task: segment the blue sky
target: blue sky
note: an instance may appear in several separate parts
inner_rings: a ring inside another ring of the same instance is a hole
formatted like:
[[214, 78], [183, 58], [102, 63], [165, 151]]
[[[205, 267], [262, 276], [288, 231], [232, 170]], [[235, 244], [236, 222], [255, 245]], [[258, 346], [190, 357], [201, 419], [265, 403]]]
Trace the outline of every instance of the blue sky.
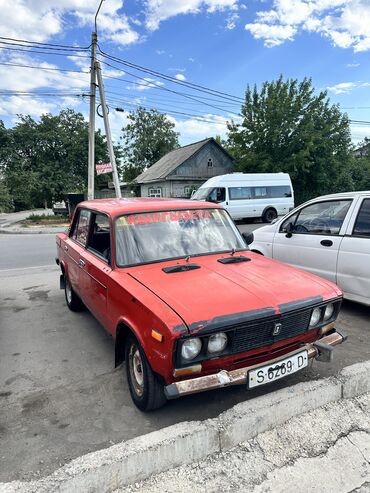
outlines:
[[[370, 121], [370, 0], [205, 0], [104, 0], [98, 18], [99, 45], [105, 53], [185, 82], [193, 83], [241, 98], [248, 83], [260, 85], [263, 81], [276, 79], [280, 75], [295, 78], [312, 77], [316, 90], [326, 89], [332, 102], [340, 104], [353, 120]], [[226, 132], [226, 121], [235, 118], [240, 109], [240, 102], [236, 99], [230, 100], [220, 94], [207, 94], [101, 57], [113, 132], [116, 139], [127, 120], [125, 113], [115, 111], [116, 106], [129, 111], [141, 105], [158, 109], [168, 115], [180, 133], [180, 142], [184, 144]], [[88, 52], [48, 54], [40, 47], [41, 54], [32, 52], [27, 48], [0, 43], [0, 117], [7, 126], [14, 125], [18, 113], [31, 114], [35, 119], [43, 112], [57, 113], [63, 108], [70, 106], [88, 116], [88, 98], [74, 95], [89, 93], [89, 63]], [[44, 43], [85, 46], [90, 44], [94, 15], [101, 0], [12, 0], [1, 0], [0, 36]], [[370, 135], [370, 125], [352, 124], [352, 138], [355, 143]], [[74, 72], [61, 72], [57, 69], [70, 70]]]

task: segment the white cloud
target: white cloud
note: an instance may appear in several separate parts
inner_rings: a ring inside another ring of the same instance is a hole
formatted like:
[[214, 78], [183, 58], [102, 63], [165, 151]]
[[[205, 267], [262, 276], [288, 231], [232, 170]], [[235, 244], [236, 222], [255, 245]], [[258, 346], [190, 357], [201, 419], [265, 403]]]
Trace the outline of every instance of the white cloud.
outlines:
[[232, 30], [235, 29], [237, 22], [240, 18], [240, 16], [235, 12], [233, 13], [231, 13], [226, 19], [226, 27], [228, 30]]
[[19, 114], [30, 115], [33, 117], [38, 117], [43, 114], [55, 111], [59, 105], [51, 102], [44, 101], [38, 98], [29, 97], [25, 96], [12, 96], [8, 98], [2, 98], [0, 102], [0, 115], [10, 117], [13, 123], [18, 120], [17, 115]]
[[264, 23], [254, 23], [252, 24], [248, 24], [244, 27], [250, 31], [253, 36], [257, 39], [264, 39], [265, 45], [268, 47], [278, 46], [287, 40], [293, 40], [296, 30], [293, 26], [287, 25], [272, 25]]
[[[68, 26], [65, 22], [64, 15], [68, 14], [76, 17], [80, 24], [93, 26], [95, 13], [97, 8], [97, 2], [81, 0], [14, 0], [10, 2], [6, 0], [0, 0], [1, 18], [1, 36], [27, 39], [33, 41], [43, 42], [55, 35], [62, 33]], [[103, 3], [98, 19], [98, 28], [102, 38], [111, 40], [119, 44], [126, 45], [139, 41], [139, 35], [130, 25], [128, 17], [119, 11], [123, 8], [123, 0], [110, 0]]]
[[186, 77], [183, 74], [179, 73], [175, 75], [175, 78], [180, 81], [186, 81]]
[[[227, 127], [226, 126], [227, 119], [221, 116], [210, 114], [205, 114], [199, 119], [193, 118], [182, 120], [180, 120], [169, 115], [167, 115], [168, 119], [172, 121], [175, 125], [175, 130], [180, 133], [181, 144], [184, 145], [209, 137], [213, 137], [216, 135], [226, 136]], [[201, 120], [202, 117], [205, 120]]]
[[279, 45], [286, 40], [292, 40], [295, 34], [301, 30], [315, 32], [329, 38], [334, 46], [346, 49], [351, 48], [356, 52], [370, 50], [370, 0], [272, 0], [272, 8], [257, 12], [257, 16], [254, 22], [246, 24], [245, 28], [257, 39], [263, 39], [267, 47]]
[[345, 66], [348, 68], [356, 68], [360, 66], [360, 63], [350, 63]]
[[339, 83], [333, 86], [327, 87], [328, 91], [332, 92], [335, 94], [347, 94], [351, 93], [353, 89], [368, 87], [370, 86], [370, 83], [366, 82], [342, 82], [344, 83]]
[[191, 57], [189, 57], [188, 60], [189, 61], [192, 63], [195, 62], [195, 59]]
[[88, 89], [89, 85], [89, 73], [59, 72], [53, 69], [59, 69], [56, 65], [45, 62], [41, 62], [35, 59], [22, 55], [16, 55], [8, 58], [0, 57], [1, 62], [17, 65], [28, 65], [42, 69], [40, 70], [9, 65], [0, 65], [0, 89], [19, 91], [30, 91], [43, 88], [53, 88], [53, 90], [77, 90], [83, 92], [83, 89]]
[[148, 29], [153, 31], [157, 29], [162, 21], [181, 14], [196, 14], [205, 11], [211, 13], [228, 9], [237, 10], [238, 0], [170, 0], [146, 0], [146, 6], [147, 10], [146, 15], [146, 25]]
[[352, 90], [354, 88], [357, 86], [356, 83], [352, 82], [348, 82], [344, 83], [339, 83], [333, 86], [328, 87], [327, 89], [335, 94], [349, 94]]
[[136, 82], [129, 86], [127, 86], [127, 89], [135, 90], [140, 91], [144, 91], [152, 88], [159, 87], [163, 86], [165, 84], [163, 82], [150, 78], [144, 78], [144, 80], [140, 82]]

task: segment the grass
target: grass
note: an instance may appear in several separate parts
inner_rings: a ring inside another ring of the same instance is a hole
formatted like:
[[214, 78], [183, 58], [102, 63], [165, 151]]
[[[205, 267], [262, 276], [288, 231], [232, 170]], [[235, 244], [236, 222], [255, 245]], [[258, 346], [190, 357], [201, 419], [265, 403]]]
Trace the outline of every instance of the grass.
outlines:
[[38, 214], [31, 214], [31, 215], [27, 217], [25, 221], [22, 221], [22, 223], [30, 225], [35, 224], [44, 224], [48, 225], [55, 224], [59, 225], [60, 224], [68, 224], [69, 220], [68, 216], [52, 215], [42, 214], [36, 215]]

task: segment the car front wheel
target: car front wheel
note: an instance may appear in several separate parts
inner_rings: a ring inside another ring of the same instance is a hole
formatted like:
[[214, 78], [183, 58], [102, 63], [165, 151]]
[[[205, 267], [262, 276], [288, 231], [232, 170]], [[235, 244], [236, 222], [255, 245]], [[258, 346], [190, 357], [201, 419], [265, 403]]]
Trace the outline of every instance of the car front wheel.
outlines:
[[125, 354], [126, 370], [129, 387], [131, 396], [136, 406], [143, 411], [148, 411], [156, 409], [163, 406], [166, 402], [163, 386], [151, 369], [145, 354], [140, 344], [134, 336], [130, 335], [127, 342]]

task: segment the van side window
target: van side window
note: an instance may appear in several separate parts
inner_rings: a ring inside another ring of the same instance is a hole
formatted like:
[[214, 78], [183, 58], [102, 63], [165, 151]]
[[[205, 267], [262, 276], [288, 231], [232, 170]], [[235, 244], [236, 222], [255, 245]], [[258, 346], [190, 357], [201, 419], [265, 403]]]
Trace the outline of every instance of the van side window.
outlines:
[[230, 187], [229, 190], [229, 194], [230, 200], [240, 200], [251, 199], [252, 197], [252, 192], [251, 187]]
[[214, 188], [211, 192], [208, 197], [208, 200], [215, 203], [223, 202], [226, 200], [225, 189], [220, 187], [218, 188]]

